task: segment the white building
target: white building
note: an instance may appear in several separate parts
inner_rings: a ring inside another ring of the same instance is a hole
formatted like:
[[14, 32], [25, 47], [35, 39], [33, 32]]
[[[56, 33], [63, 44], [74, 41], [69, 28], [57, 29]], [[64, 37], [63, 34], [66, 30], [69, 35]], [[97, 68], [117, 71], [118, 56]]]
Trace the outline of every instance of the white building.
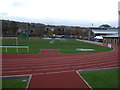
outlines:
[[94, 39], [98, 39], [102, 40], [104, 36], [109, 35], [119, 34], [118, 33], [118, 29], [111, 29], [103, 30], [99, 30], [95, 29], [97, 30], [92, 30], [92, 36], [94, 41]]

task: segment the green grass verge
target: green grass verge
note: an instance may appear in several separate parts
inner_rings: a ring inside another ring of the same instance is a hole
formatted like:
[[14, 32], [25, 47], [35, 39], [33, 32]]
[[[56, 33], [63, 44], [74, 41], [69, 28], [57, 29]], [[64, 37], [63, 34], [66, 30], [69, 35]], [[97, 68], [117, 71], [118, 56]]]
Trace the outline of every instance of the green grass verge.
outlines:
[[118, 70], [109, 70], [103, 71], [89, 72], [80, 74], [88, 83], [92, 88], [118, 88], [118, 72], [120, 72], [120, 70], [116, 69]]
[[[96, 51], [83, 51], [85, 52], [100, 52], [113, 50], [107, 47], [102, 46], [88, 43], [77, 41], [75, 39], [71, 40], [67, 40], [65, 43], [65, 41], [55, 40], [55, 43], [53, 44], [48, 43], [52, 40], [35, 39], [23, 39], [19, 38], [18, 41], [18, 45], [21, 46], [29, 46], [30, 50], [29, 48], [29, 53], [27, 53], [26, 49], [19, 49], [18, 55], [19, 54], [38, 54], [40, 51], [40, 49], [47, 49], [45, 48], [50, 49], [61, 49], [60, 52], [63, 53], [77, 53], [84, 52], [82, 51], [77, 51], [76, 48], [91, 49], [95, 49]], [[3, 46], [11, 45], [10, 46], [16, 45], [15, 44], [15, 40], [4, 40], [4, 38], [2, 42]], [[8, 49], [8, 52], [6, 53], [5, 49], [6, 48], [2, 49], [2, 53], [5, 54], [16, 54], [16, 49]]]
[[[2, 82], [2, 88], [26, 88], [28, 81], [28, 78], [23, 78], [21, 79], [3, 79]], [[21, 81], [23, 80], [27, 80], [26, 82]]]

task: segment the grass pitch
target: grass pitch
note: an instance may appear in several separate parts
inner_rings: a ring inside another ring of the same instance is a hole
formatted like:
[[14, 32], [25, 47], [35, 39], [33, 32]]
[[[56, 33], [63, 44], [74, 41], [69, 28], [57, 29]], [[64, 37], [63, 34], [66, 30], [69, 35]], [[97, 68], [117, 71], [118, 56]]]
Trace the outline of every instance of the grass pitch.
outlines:
[[[3, 90], [5, 88], [26, 88], [26, 87], [28, 83], [28, 78], [24, 78], [20, 79], [3, 79], [2, 82], [2, 86]], [[22, 80], [26, 80], [27, 81], [22, 81]]]
[[116, 70], [112, 70], [100, 71], [92, 72], [82, 73], [81, 75], [88, 83], [92, 88], [114, 88], [112, 89], [116, 88], [120, 88], [120, 87], [117, 86], [119, 86], [118, 83], [119, 78], [118, 80], [119, 73], [117, 72], [120, 72], [120, 68], [119, 71], [117, 68]]
[[[110, 49], [110, 48], [98, 45], [87, 43], [79, 41], [76, 41], [75, 39], [63, 41], [59, 40], [55, 40], [55, 43], [51, 44], [50, 43], [51, 40], [35, 39], [25, 39], [19, 38], [18, 41], [18, 45], [21, 46], [29, 46], [30, 50], [29, 48], [29, 53], [26, 52], [26, 49], [19, 49], [18, 55], [19, 54], [38, 54], [40, 53], [40, 49], [60, 49], [60, 52], [63, 53], [73, 53], [88, 52], [98, 52], [109, 51], [113, 49]], [[15, 41], [16, 40], [4, 40], [3, 38], [2, 45], [5, 46], [14, 46], [16, 44]], [[2, 53], [4, 54], [16, 54], [16, 49], [12, 49], [8, 48], [8, 52], [7, 53], [5, 52], [5, 48], [3, 48]], [[91, 49], [95, 49], [95, 51], [77, 51], [76, 48]]]

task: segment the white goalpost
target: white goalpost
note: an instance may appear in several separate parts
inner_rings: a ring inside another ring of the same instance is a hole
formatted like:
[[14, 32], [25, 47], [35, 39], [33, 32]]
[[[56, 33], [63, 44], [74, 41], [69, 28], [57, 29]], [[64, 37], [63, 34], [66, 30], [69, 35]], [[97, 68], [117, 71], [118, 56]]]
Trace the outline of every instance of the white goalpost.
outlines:
[[5, 48], [6, 50], [6, 52], [8, 52], [8, 48], [16, 48], [16, 52], [18, 53], [18, 49], [20, 48], [25, 49], [27, 49], [27, 54], [29, 51], [29, 46], [18, 46], [18, 38], [16, 37], [0, 37], [0, 39], [15, 39], [16, 40], [15, 43], [16, 46], [0, 46], [0, 48]]
[[18, 44], [18, 38], [16, 37], [0, 37], [0, 39], [15, 39], [16, 41], [16, 47]]

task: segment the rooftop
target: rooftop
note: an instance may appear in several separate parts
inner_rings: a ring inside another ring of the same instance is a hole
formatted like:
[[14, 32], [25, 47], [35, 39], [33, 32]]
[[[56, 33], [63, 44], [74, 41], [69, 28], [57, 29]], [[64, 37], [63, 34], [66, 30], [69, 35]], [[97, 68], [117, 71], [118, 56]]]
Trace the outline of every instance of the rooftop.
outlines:
[[119, 37], [120, 35], [116, 34], [112, 34], [114, 35], [107, 35], [102, 37]]
[[93, 33], [98, 34], [117, 34], [118, 33], [118, 29], [114, 29], [114, 30], [109, 29], [107, 30], [92, 30]]

